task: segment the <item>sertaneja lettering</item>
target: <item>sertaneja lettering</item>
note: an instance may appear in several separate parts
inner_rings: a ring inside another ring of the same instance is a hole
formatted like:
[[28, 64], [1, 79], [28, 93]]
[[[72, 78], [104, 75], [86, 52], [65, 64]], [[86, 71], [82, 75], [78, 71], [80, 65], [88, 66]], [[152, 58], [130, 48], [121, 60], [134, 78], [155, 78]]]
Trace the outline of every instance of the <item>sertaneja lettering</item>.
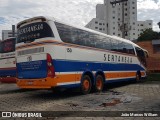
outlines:
[[19, 36], [21, 34], [23, 34], [36, 31], [44, 29], [43, 28], [43, 24], [36, 24], [38, 25], [31, 26], [24, 28], [20, 29], [18, 32]]
[[105, 53], [105, 57], [104, 55], [105, 59], [104, 61], [112, 62], [125, 63], [132, 63], [132, 57], [120, 56], [121, 55], [117, 56], [119, 55], [107, 54], [107, 58]]

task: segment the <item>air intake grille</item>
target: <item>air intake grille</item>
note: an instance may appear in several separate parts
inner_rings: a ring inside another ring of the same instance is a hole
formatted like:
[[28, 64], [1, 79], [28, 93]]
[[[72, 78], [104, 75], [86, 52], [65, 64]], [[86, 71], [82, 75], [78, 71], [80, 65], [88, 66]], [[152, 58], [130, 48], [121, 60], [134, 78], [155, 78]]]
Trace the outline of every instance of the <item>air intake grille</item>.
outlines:
[[40, 47], [38, 48], [28, 49], [26, 50], [18, 51], [17, 55], [18, 53], [18, 56], [23, 55], [31, 54], [36, 53], [44, 52], [44, 47]]

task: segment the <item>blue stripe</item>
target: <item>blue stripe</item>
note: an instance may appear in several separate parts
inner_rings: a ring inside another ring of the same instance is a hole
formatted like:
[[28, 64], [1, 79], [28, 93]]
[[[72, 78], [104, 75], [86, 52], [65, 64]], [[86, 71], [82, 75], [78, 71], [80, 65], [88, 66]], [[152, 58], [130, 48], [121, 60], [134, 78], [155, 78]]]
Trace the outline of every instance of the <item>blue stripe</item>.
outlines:
[[0, 76], [3, 77], [10, 76], [15, 77], [16, 75], [16, 70], [0, 70]]
[[128, 64], [120, 63], [116, 64], [112, 63], [99, 63], [89, 62], [75, 61], [71, 61], [59, 60], [55, 60], [53, 61], [54, 67], [56, 72], [67, 72], [82, 71], [86, 71], [88, 69], [91, 71], [98, 71], [96, 70], [101, 69], [103, 71], [133, 71], [144, 70], [140, 65], [134, 64]]
[[[75, 61], [57, 60], [53, 60], [53, 64], [54, 66], [55, 72], [70, 72], [86, 71], [100, 71], [98, 70], [105, 71], [135, 71], [144, 70], [140, 65], [134, 64], [128, 64], [120, 63], [116, 64], [110, 63], [101, 63], [93, 62]], [[45, 78], [47, 75], [47, 65], [46, 60], [39, 60], [41, 61], [36, 61], [21, 63], [17, 63], [18, 77], [21, 78]], [[40, 63], [42, 64], [37, 64]]]

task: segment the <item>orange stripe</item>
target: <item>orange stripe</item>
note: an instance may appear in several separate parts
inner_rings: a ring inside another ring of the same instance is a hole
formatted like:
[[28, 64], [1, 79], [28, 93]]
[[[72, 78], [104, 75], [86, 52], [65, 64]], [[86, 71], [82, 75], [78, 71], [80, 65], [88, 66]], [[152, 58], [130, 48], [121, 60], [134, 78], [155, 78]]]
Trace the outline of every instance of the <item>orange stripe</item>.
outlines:
[[106, 79], [119, 78], [127, 77], [131, 77], [136, 76], [136, 72], [120, 72], [122, 73], [119, 72], [117, 73], [105, 73], [105, 75]]
[[[35, 79], [17, 79], [17, 85], [22, 88], [49, 88], [57, 86], [57, 82], [58, 83], [73, 82], [80, 81], [81, 77], [82, 74], [63, 74], [59, 75], [55, 75], [57, 76], [53, 78]], [[136, 76], [136, 72], [120, 72], [122, 73], [118, 72], [120, 73], [106, 73], [105, 75], [106, 79], [116, 78], [115, 79], [126, 77], [132, 77]], [[30, 83], [32, 82], [32, 84], [28, 84]]]
[[[57, 86], [57, 83], [70, 82], [74, 82], [75, 80], [75, 82], [80, 80], [81, 79], [76, 79], [76, 75], [74, 74], [67, 74], [63, 75], [56, 75], [56, 77], [52, 78], [36, 79], [17, 79], [17, 85], [21, 88], [49, 88]], [[78, 75], [78, 76], [82, 76], [80, 75], [82, 74]], [[32, 84], [29, 83], [33, 82], [32, 83]], [[44, 81], [46, 82], [43, 82]]]

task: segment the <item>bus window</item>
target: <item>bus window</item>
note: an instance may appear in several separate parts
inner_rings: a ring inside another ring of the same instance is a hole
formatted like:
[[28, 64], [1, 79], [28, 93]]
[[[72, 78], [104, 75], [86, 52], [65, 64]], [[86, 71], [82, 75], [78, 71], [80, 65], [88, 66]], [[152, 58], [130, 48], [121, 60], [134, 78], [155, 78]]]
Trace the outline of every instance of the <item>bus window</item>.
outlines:
[[111, 39], [112, 49], [112, 51], [118, 51], [118, 41], [114, 39]]
[[77, 30], [76, 34], [77, 32], [76, 36], [76, 40], [75, 44], [82, 45], [89, 46], [88, 43], [90, 43], [89, 34], [88, 32], [83, 30], [77, 29], [75, 27], [75, 30]]
[[0, 53], [4, 53], [13, 52], [15, 51], [15, 45], [16, 39], [14, 38], [10, 39], [8, 39], [1, 42], [0, 51]]
[[50, 27], [47, 23], [43, 22], [35, 22], [37, 23], [32, 23], [24, 26], [18, 29], [17, 42], [17, 43], [26, 42], [24, 43], [31, 42], [32, 42], [36, 39], [47, 37], [54, 37], [53, 33]]
[[132, 45], [128, 43], [125, 43], [126, 53], [135, 55], [134, 49]]
[[118, 41], [118, 52], [126, 53], [126, 50], [124, 42], [120, 41]]

